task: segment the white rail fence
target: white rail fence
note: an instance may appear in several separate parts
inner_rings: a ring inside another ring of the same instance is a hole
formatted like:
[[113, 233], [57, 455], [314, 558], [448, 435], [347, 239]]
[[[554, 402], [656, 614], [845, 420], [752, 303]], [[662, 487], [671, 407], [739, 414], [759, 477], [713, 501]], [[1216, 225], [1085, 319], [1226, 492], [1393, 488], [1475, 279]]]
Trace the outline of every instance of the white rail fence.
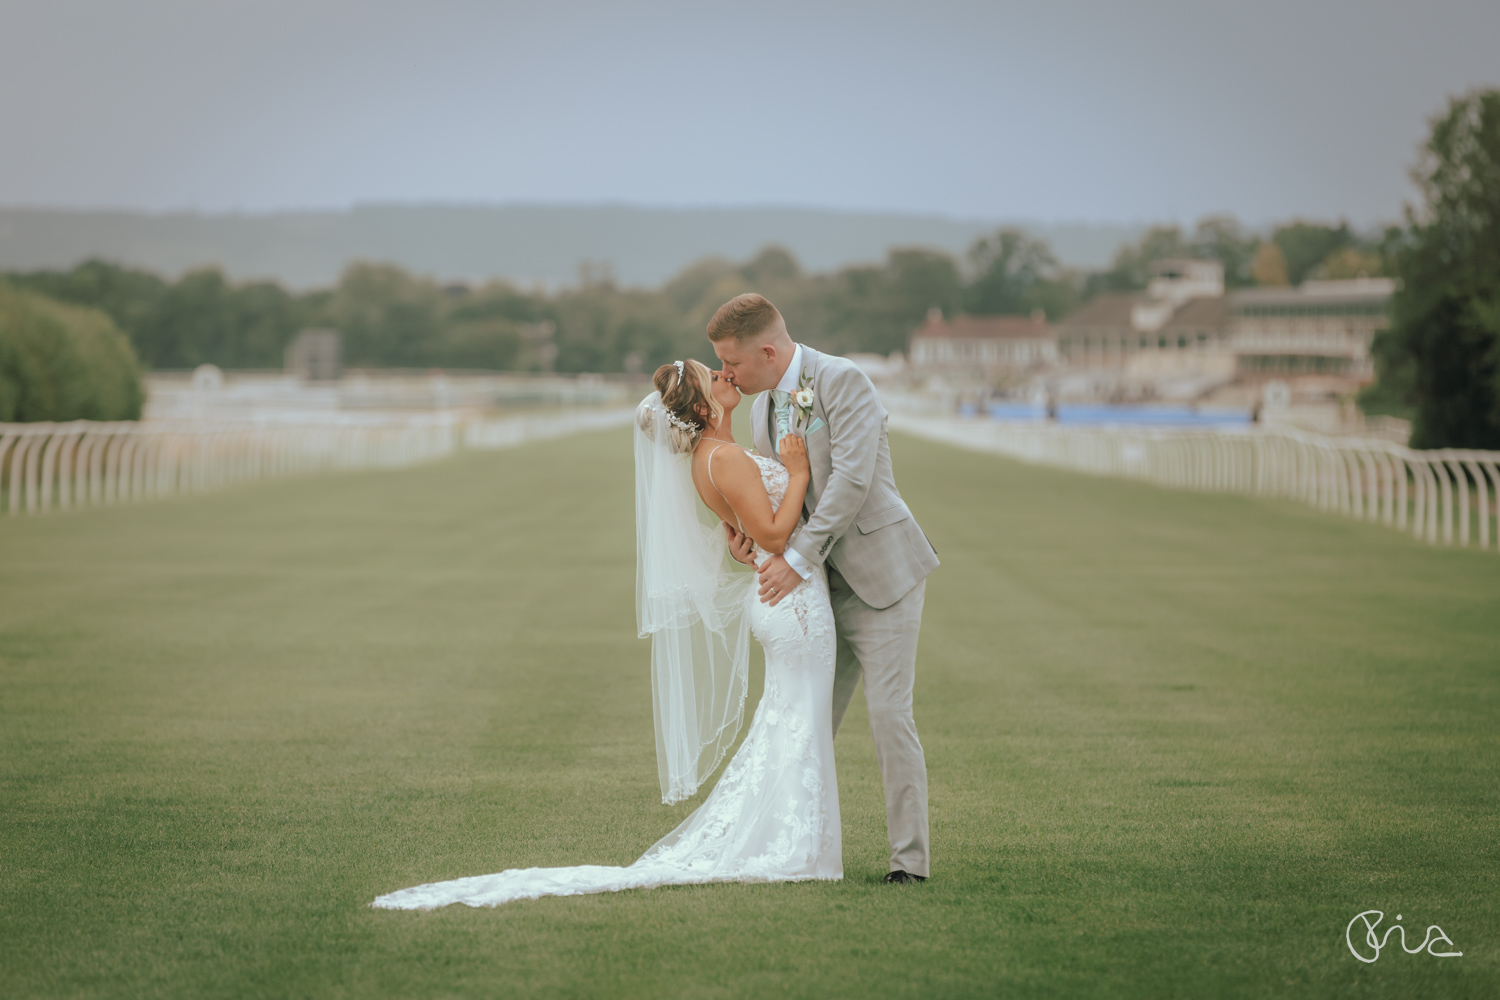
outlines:
[[1296, 500], [1317, 508], [1407, 531], [1429, 543], [1500, 549], [1500, 452], [1456, 450], [1415, 451], [1384, 440], [1324, 437], [1286, 428], [1186, 429], [1058, 426], [1050, 424], [892, 414], [891, 427], [919, 436], [963, 447], [1089, 473], [1138, 479], [1166, 487]]
[[296, 422], [219, 423], [163, 421], [0, 424], [0, 502], [12, 516], [205, 492], [234, 483], [321, 471], [405, 467], [469, 449], [497, 449], [578, 432], [622, 425], [631, 419], [633, 409], [611, 409], [501, 418], [465, 419], [434, 415]]
[[[1189, 429], [1090, 427], [892, 414], [892, 427], [929, 439], [1077, 471], [1139, 479], [1166, 487], [1283, 498], [1404, 530], [1429, 542], [1500, 550], [1500, 452], [1452, 450], [1416, 451], [1382, 440], [1322, 437], [1289, 429]], [[234, 483], [321, 471], [405, 467], [471, 449], [492, 449], [628, 423], [633, 411], [627, 408], [475, 420], [432, 415], [303, 423], [95, 422], [0, 424], [0, 502], [11, 515], [111, 504], [208, 491]]]

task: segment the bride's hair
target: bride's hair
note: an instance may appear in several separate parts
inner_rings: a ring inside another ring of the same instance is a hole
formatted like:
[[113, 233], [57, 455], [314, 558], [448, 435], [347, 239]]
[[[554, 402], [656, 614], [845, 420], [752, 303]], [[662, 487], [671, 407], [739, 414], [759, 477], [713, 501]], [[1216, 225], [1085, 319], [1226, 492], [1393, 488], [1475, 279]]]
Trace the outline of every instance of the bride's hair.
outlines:
[[713, 372], [700, 362], [689, 359], [684, 361], [665, 364], [659, 367], [653, 377], [653, 384], [659, 392], [668, 416], [667, 422], [675, 452], [690, 451], [694, 448], [701, 433], [706, 427], [710, 415], [716, 420], [722, 417], [723, 408], [713, 397], [712, 390]]

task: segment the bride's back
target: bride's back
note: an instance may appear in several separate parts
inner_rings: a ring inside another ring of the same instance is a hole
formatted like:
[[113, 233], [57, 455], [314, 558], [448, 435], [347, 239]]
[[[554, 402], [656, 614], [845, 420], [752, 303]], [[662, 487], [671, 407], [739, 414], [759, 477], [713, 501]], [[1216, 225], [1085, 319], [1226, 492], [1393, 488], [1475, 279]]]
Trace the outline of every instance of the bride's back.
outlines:
[[739, 518], [729, 498], [722, 490], [728, 485], [732, 493], [753, 475], [755, 483], [760, 483], [759, 467], [739, 444], [701, 438], [692, 457], [692, 475], [695, 488], [705, 504], [721, 519], [732, 524], [739, 524]]

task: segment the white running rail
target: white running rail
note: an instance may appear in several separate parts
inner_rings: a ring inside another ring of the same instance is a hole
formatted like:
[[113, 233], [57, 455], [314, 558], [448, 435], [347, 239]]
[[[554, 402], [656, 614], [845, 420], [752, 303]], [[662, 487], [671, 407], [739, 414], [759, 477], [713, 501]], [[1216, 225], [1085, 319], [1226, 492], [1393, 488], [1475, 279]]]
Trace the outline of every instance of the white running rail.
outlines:
[[95, 422], [0, 424], [0, 504], [13, 516], [203, 492], [229, 484], [320, 471], [404, 467], [450, 455], [462, 449], [498, 449], [547, 438], [623, 425], [631, 419], [634, 410], [613, 408], [511, 417], [462, 419], [446, 415], [336, 418], [322, 421], [264, 421], [240, 423], [195, 421]]
[[962, 447], [1089, 473], [1139, 479], [1164, 487], [1291, 499], [1322, 509], [1404, 530], [1430, 543], [1500, 549], [1500, 452], [1457, 450], [1415, 451], [1384, 440], [1324, 437], [1287, 428], [1236, 428], [1192, 429], [1062, 426], [1044, 423], [891, 414], [892, 429]]

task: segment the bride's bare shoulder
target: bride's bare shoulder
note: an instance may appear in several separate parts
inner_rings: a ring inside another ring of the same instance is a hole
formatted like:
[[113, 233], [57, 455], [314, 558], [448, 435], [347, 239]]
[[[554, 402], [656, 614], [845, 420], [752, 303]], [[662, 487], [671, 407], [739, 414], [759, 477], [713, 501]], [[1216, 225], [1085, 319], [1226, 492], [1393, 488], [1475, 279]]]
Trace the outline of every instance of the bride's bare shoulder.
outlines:
[[695, 462], [706, 465], [711, 462], [715, 471], [727, 464], [739, 464], [748, 463], [753, 464], [748, 451], [736, 443], [713, 441], [701, 441], [695, 449], [694, 458]]
[[695, 466], [711, 475], [721, 485], [726, 476], [731, 481], [751, 475], [759, 478], [759, 469], [750, 452], [737, 444], [710, 442], [700, 443], [694, 454]]

